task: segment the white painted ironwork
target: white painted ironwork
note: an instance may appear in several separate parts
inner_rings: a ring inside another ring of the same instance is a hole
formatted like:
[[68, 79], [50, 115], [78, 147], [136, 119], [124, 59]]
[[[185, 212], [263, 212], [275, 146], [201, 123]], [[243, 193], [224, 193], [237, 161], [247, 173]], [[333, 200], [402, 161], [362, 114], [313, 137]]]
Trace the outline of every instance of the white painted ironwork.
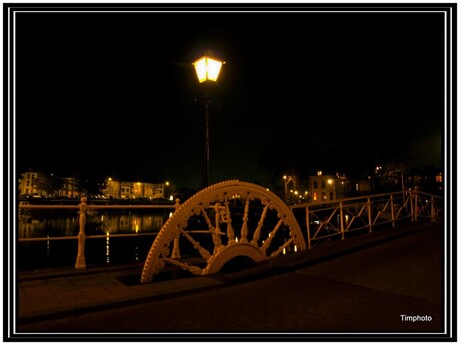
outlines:
[[[150, 282], [157, 273], [168, 264], [180, 267], [196, 275], [204, 275], [217, 272], [228, 262], [232, 259], [241, 256], [248, 257], [257, 263], [279, 255], [284, 252], [307, 249], [300, 227], [289, 208], [279, 197], [259, 185], [233, 180], [215, 184], [200, 191], [179, 207], [163, 226], [152, 245], [145, 262], [140, 282]], [[194, 248], [196, 253], [201, 258], [202, 266], [198, 265], [196, 260], [186, 260], [173, 257], [170, 244], [174, 241], [182, 243], [186, 242]], [[197, 230], [200, 234], [204, 232], [209, 235], [197, 237]]]
[[442, 209], [442, 198], [415, 190], [413, 191], [379, 194], [318, 203], [306, 203], [289, 206], [297, 219], [304, 217], [305, 221], [305, 235], [309, 250], [317, 245], [321, 245], [334, 238], [345, 239], [346, 235], [356, 231], [366, 231], [371, 232], [377, 227], [387, 225], [394, 227], [396, 223], [405, 221], [412, 222], [424, 217], [433, 222], [437, 220]]
[[80, 209], [79, 214], [79, 224], [78, 245], [78, 252], [75, 267], [77, 269], [86, 269], [85, 250], [85, 236], [86, 238], [85, 229], [87, 214], [87, 197], [82, 197], [79, 205]]
[[[308, 203], [286, 206], [280, 198], [260, 186], [235, 180], [219, 183], [202, 190], [181, 205], [176, 201], [176, 205], [96, 205], [88, 204], [82, 199], [80, 205], [32, 205], [26, 204], [18, 205], [18, 214], [27, 210], [38, 209], [74, 209], [79, 212], [79, 236], [73, 236], [34, 238], [19, 238], [18, 242], [61, 240], [78, 240], [78, 253], [75, 267], [83, 270], [86, 266], [84, 248], [86, 240], [97, 238], [106, 238], [107, 235], [85, 235], [86, 213], [92, 210], [111, 209], [177, 209], [158, 233], [132, 234], [110, 234], [109, 237], [156, 236], [145, 262], [142, 277], [143, 282], [151, 281], [154, 275], [167, 264], [175, 265], [200, 275], [217, 272], [225, 263], [238, 256], [246, 256], [255, 261], [262, 261], [289, 251], [293, 252], [311, 248], [333, 239], [344, 239], [353, 232], [370, 232], [380, 227], [394, 226], [398, 222], [414, 222], [426, 220], [433, 222], [442, 219], [443, 205], [441, 197], [422, 192], [418, 190], [364, 196], [319, 203]], [[180, 246], [184, 247], [186, 243], [198, 253], [202, 265], [188, 263], [189, 255], [181, 255]], [[174, 245], [170, 251], [170, 242]]]

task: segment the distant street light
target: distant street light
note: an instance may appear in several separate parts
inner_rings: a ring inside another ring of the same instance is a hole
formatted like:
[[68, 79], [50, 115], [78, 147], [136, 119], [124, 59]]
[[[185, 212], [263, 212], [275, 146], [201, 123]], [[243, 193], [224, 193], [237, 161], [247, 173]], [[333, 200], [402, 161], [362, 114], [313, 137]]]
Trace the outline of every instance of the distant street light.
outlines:
[[288, 185], [291, 181], [293, 183], [294, 189], [297, 193], [297, 186], [295, 178], [292, 176], [285, 175], [283, 176], [284, 184], [284, 188], [285, 200], [287, 204], [289, 199], [288, 192]]
[[171, 185], [172, 184], [168, 181], [165, 181], [164, 185], [163, 196], [165, 198], [168, 200], [173, 200], [173, 195], [171, 194], [168, 198], [167, 193], [172, 192], [172, 190], [169, 190], [169, 188]]
[[[209, 56], [204, 56], [193, 62], [193, 64], [200, 84], [206, 82], [217, 82], [222, 65], [226, 62], [214, 58]], [[209, 136], [209, 106], [212, 100], [207, 93], [203, 99], [205, 107], [204, 127], [204, 155], [203, 184], [203, 188], [208, 186], [209, 182], [209, 164], [210, 152], [209, 145], [210, 147]]]
[[113, 192], [112, 187], [112, 179], [110, 176], [108, 179], [108, 198], [110, 199], [112, 195]]

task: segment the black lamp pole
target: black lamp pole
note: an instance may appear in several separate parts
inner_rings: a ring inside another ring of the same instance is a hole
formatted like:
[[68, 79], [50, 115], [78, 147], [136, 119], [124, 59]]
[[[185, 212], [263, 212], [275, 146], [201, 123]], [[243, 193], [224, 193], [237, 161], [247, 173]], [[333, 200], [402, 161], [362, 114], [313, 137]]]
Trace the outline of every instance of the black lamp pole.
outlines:
[[210, 152], [210, 148], [209, 125], [209, 108], [210, 98], [205, 96], [204, 101], [205, 105], [204, 122], [204, 143], [203, 172], [203, 176], [202, 187], [204, 188], [209, 185], [209, 168]]
[[[221, 68], [225, 62], [207, 55], [206, 55], [193, 62], [200, 84], [203, 83], [206, 87], [208, 82], [216, 82]], [[209, 182], [210, 139], [209, 138], [209, 110], [211, 102], [211, 98], [206, 94], [203, 99], [205, 108], [204, 127], [204, 148], [203, 171], [203, 179], [202, 183], [204, 188], [208, 186]]]

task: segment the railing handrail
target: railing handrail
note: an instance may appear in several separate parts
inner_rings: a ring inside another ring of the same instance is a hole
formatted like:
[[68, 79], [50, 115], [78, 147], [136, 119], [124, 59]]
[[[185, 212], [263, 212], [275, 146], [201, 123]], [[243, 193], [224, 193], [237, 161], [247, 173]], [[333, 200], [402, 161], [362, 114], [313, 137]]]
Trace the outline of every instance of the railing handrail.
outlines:
[[389, 197], [392, 195], [396, 195], [401, 194], [401, 196], [415, 193], [420, 196], [420, 195], [424, 195], [435, 198], [435, 199], [442, 200], [442, 197], [437, 195], [431, 194], [421, 191], [411, 190], [407, 190], [409, 191], [401, 192], [403, 191], [374, 194], [364, 195], [348, 198], [342, 198], [329, 201], [306, 202], [297, 204], [289, 205], [290, 208], [304, 208], [307, 206], [325, 205], [330, 204], [337, 204], [341, 202], [356, 201], [363, 199], [369, 199], [369, 198], [373, 199], [381, 197]]
[[[86, 239], [105, 238], [134, 237], [147, 236], [157, 235], [158, 231], [154, 232], [151, 232], [122, 234], [116, 234], [94, 235], [88, 235], [87, 234]], [[23, 238], [19, 238], [18, 241], [21, 242], [35, 242], [40, 241], [63, 240], [73, 240], [78, 239], [77, 235], [73, 236], [61, 236], [45, 237]]]
[[[290, 206], [291, 211], [305, 209], [305, 223], [308, 246], [310, 249], [313, 244], [313, 240], [323, 240], [335, 236], [340, 236], [342, 240], [345, 239], [345, 233], [368, 228], [369, 233], [373, 231], [373, 227], [378, 225], [389, 224], [394, 227], [397, 221], [408, 219], [412, 222], [416, 221], [420, 218], [429, 218], [433, 223], [438, 219], [438, 212], [444, 209], [437, 204], [443, 199], [439, 196], [415, 190], [411, 190], [406, 192], [402, 191], [361, 196], [344, 199], [340, 199], [328, 201], [303, 203]], [[338, 224], [334, 224], [332, 217], [337, 214]], [[311, 225], [312, 220], [316, 222], [317, 226]], [[330, 233], [330, 228], [335, 229], [335, 232]]]
[[[420, 191], [410, 190], [412, 191], [401, 192], [403, 191], [394, 192], [365, 195], [348, 198], [342, 198], [329, 201], [307, 202], [289, 205], [290, 208], [304, 208], [307, 206], [320, 206], [330, 204], [337, 204], [341, 202], [358, 201], [364, 199], [373, 199], [381, 197], [388, 197], [392, 195], [416, 193], [420, 196], [425, 195], [442, 201], [442, 196], [435, 195]], [[148, 204], [108, 205], [103, 205], [87, 204], [87, 209], [157, 209], [175, 209], [175, 204], [154, 204], [156, 205]], [[45, 204], [19, 204], [18, 209], [79, 209], [80, 205], [67, 205]]]
[[[93, 210], [102, 209], [174, 209], [176, 205], [170, 204], [172, 205], [149, 205], [145, 204], [133, 205], [97, 205], [87, 204], [87, 209], [95, 209]], [[42, 204], [37, 204], [31, 205], [25, 204], [21, 204], [17, 207], [20, 209], [74, 209], [79, 210], [81, 206], [77, 205], [64, 205]]]
[[[305, 209], [305, 222], [308, 248], [312, 248], [312, 241], [339, 235], [343, 241], [346, 233], [367, 227], [371, 233], [374, 225], [378, 225], [377, 220], [382, 224], [391, 222], [392, 226], [395, 226], [395, 222], [404, 218], [408, 218], [412, 221], [417, 221], [418, 217], [430, 218], [432, 222], [436, 221], [439, 208], [435, 207], [435, 202], [442, 201], [442, 197], [415, 190], [404, 192], [402, 191], [359, 196], [350, 198], [319, 202], [313, 202], [289, 205], [291, 212], [295, 209]], [[176, 200], [176, 204], [146, 204], [104, 205], [86, 204], [86, 198], [82, 197], [80, 205], [24, 204], [18, 205], [19, 210], [24, 209], [71, 209], [78, 210], [80, 227], [78, 236], [72, 236], [35, 239], [33, 240], [49, 240], [78, 239], [78, 254], [75, 269], [86, 269], [84, 250], [85, 238], [101, 238], [108, 237], [133, 236], [133, 234], [111, 235], [98, 235], [86, 236], [85, 231], [86, 219], [88, 210], [133, 209], [175, 209], [179, 207], [179, 200]], [[320, 230], [332, 224], [332, 218], [336, 214], [340, 222], [336, 228], [336, 232], [332, 234], [319, 235]], [[321, 220], [322, 224], [311, 233], [310, 222], [315, 219], [319, 220], [319, 215], [326, 211], [331, 211], [326, 220]], [[363, 224], [350, 229], [352, 223], [361, 220]], [[350, 212], [351, 207], [360, 207], [359, 213]], [[353, 216], [349, 221], [344, 219], [349, 215]], [[421, 203], [422, 198], [426, 198], [427, 203]], [[400, 214], [401, 210], [407, 210]], [[395, 202], [399, 204], [398, 209]], [[400, 202], [402, 197], [404, 202]]]

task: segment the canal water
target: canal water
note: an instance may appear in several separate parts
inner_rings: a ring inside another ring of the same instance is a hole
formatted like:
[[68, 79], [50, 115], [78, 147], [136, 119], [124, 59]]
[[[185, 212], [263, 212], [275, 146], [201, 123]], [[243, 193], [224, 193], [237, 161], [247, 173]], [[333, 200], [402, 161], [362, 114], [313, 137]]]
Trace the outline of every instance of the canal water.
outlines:
[[[135, 210], [88, 210], [85, 232], [87, 237], [85, 243], [86, 266], [93, 265], [129, 264], [144, 261], [157, 234], [171, 214], [172, 210], [168, 209], [139, 209]], [[76, 261], [78, 245], [76, 237], [79, 232], [79, 221], [78, 210], [72, 209], [67, 210], [31, 209], [21, 211], [16, 224], [15, 234], [18, 241], [15, 241], [15, 262], [17, 270], [24, 271], [69, 266], [74, 266]]]
[[[91, 209], [87, 211], [87, 220], [85, 228], [86, 239], [85, 244], [85, 259], [87, 266], [114, 265], [140, 263], [144, 263], [148, 253], [158, 233], [172, 214], [173, 208], [159, 209]], [[16, 238], [15, 245], [15, 266], [17, 271], [30, 271], [50, 268], [67, 267], [73, 267], [76, 261], [78, 248], [79, 218], [78, 209], [44, 209], [22, 209], [17, 221], [15, 231]], [[267, 250], [267, 256], [289, 240], [290, 232], [288, 226], [282, 225], [274, 238], [271, 239], [271, 245]], [[279, 220], [276, 212], [272, 211], [266, 214], [260, 233], [260, 239], [268, 238], [269, 234], [276, 226]], [[244, 207], [235, 205], [232, 209], [232, 223], [236, 238], [240, 238], [243, 223]], [[256, 230], [264, 208], [255, 206], [250, 211], [248, 223], [248, 228]], [[188, 221], [188, 230], [200, 230], [208, 228], [202, 216], [192, 216]], [[196, 248], [187, 240], [182, 238], [180, 244], [181, 257], [188, 257], [197, 254]], [[196, 240], [205, 248], [213, 248], [213, 241], [210, 233], [194, 234]], [[317, 224], [311, 224], [315, 233]], [[317, 240], [313, 245], [323, 245]], [[223, 237], [223, 244], [227, 240]]]

